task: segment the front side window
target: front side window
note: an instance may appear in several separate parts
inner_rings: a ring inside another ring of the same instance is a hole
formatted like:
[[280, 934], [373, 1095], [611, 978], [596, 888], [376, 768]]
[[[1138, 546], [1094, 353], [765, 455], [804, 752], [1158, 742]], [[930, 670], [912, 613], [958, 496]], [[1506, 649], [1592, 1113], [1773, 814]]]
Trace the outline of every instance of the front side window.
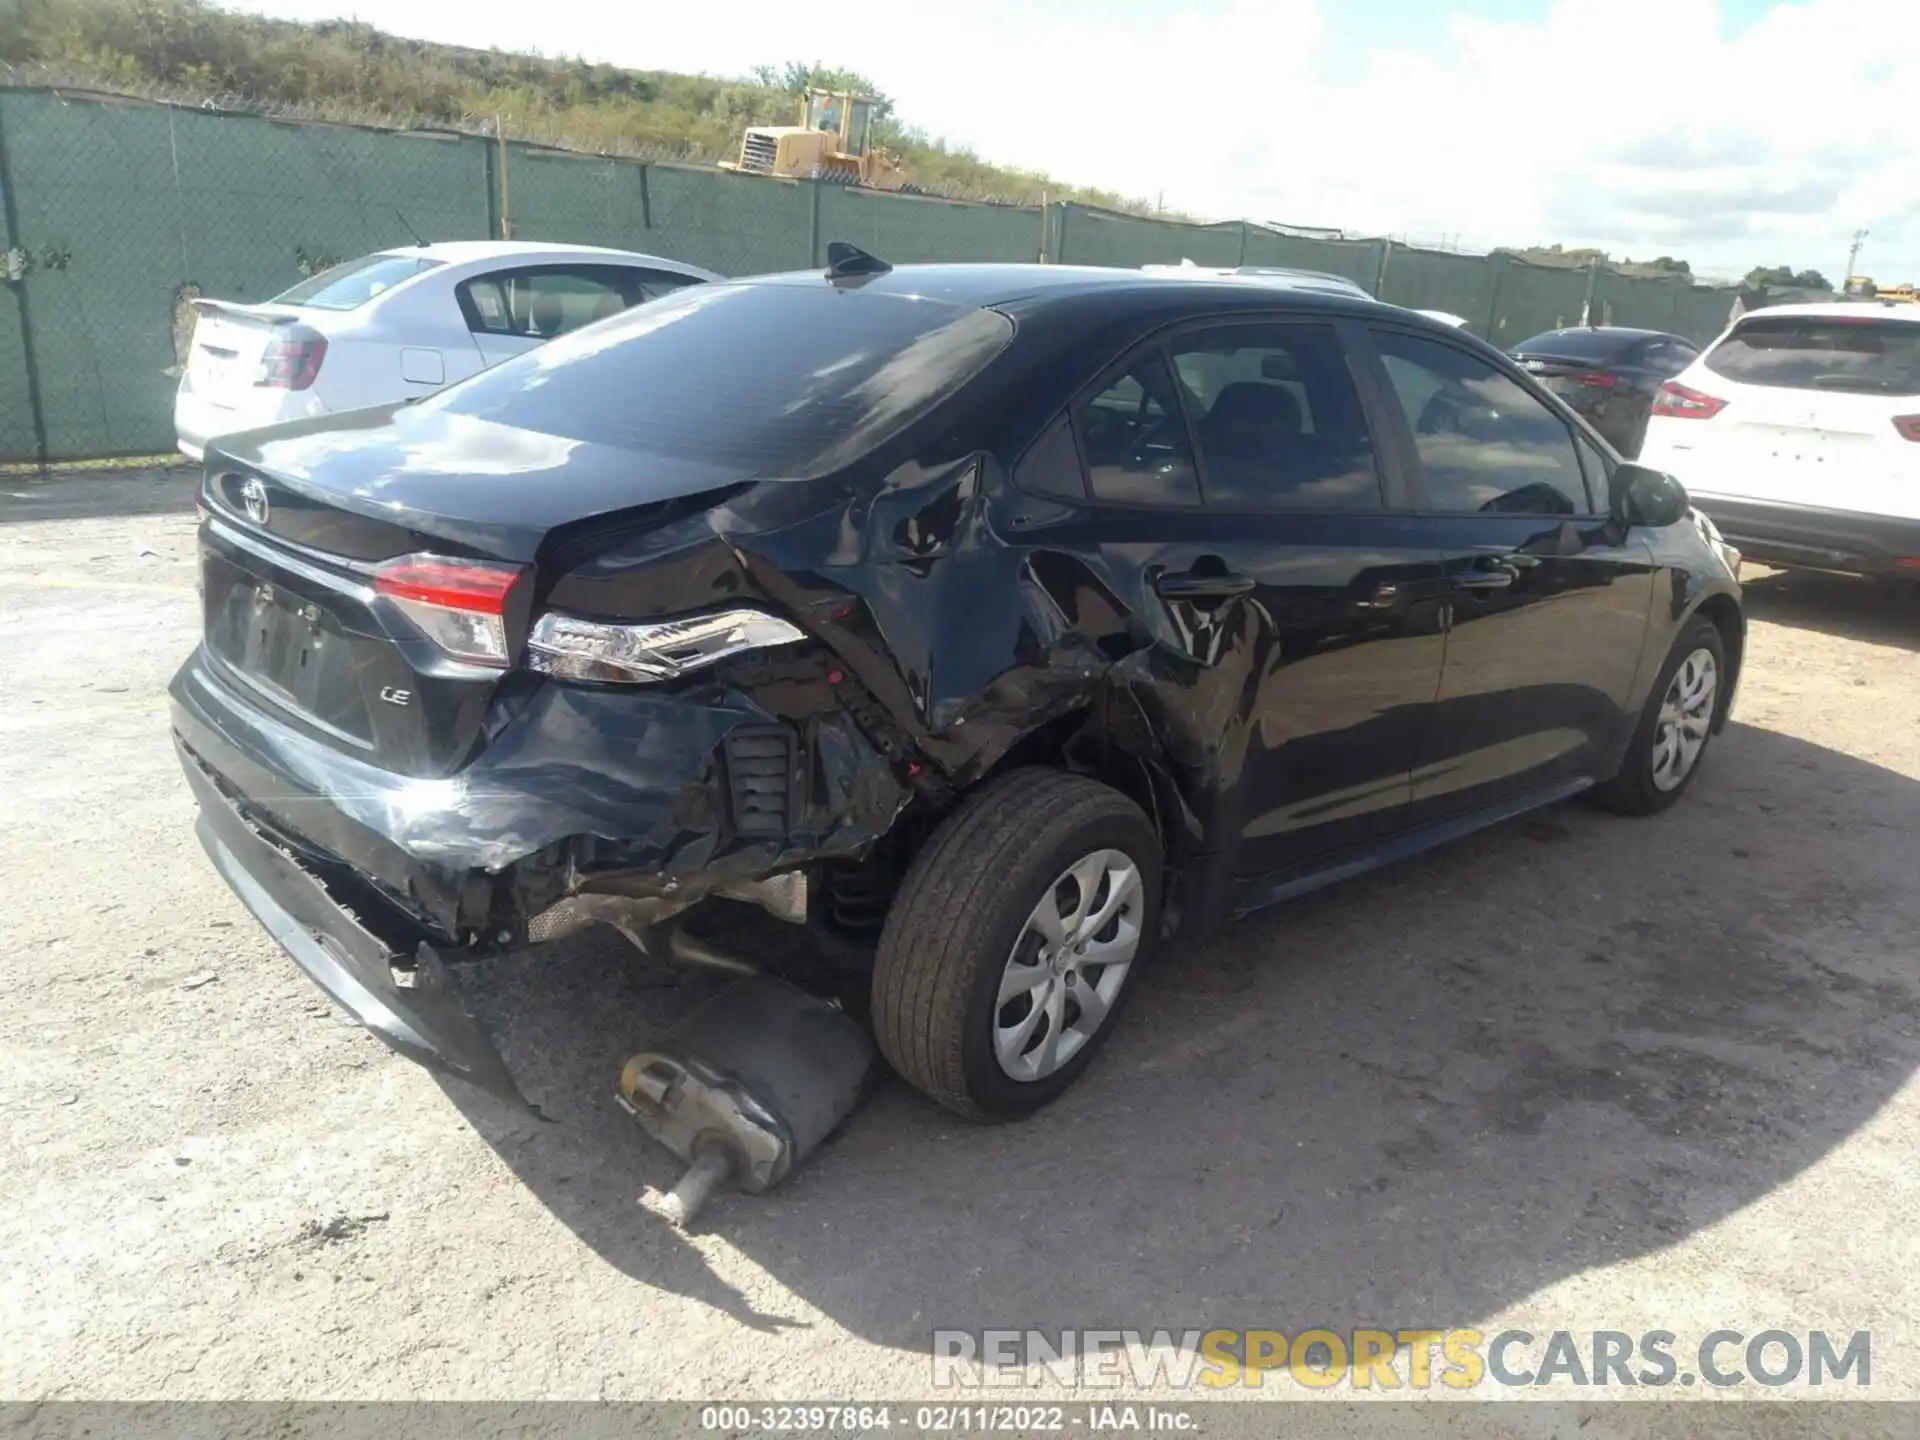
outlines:
[[1478, 356], [1426, 338], [1384, 330], [1375, 337], [1390, 384], [1411, 428], [1424, 475], [1428, 507], [1441, 512], [1570, 515], [1592, 513], [1570, 427], [1511, 378]]
[[1093, 497], [1117, 503], [1191, 507], [1200, 503], [1198, 477], [1182, 411], [1164, 358], [1156, 351], [1138, 358], [1080, 407], [1076, 417]]
[[864, 154], [867, 149], [872, 117], [872, 106], [864, 102], [855, 102], [851, 108], [851, 124], [847, 148], [851, 154]]
[[809, 128], [818, 131], [838, 134], [841, 122], [841, 101], [838, 96], [815, 92], [808, 97]]
[[1241, 324], [1195, 333], [1172, 344], [1172, 363], [1186, 393], [1206, 483], [1207, 504], [1229, 508], [1277, 510], [1379, 509], [1383, 500], [1362, 405], [1337, 334], [1331, 326], [1303, 324]]

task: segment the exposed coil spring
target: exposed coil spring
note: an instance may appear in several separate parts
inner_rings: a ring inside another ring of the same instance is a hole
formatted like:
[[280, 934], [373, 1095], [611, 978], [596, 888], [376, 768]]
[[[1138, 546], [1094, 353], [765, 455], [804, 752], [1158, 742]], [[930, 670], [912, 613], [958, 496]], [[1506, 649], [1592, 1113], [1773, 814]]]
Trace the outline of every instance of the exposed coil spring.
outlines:
[[881, 928], [890, 904], [893, 886], [889, 875], [878, 866], [871, 864], [857, 865], [833, 865], [826, 868], [825, 883], [828, 910], [833, 924], [840, 929], [856, 932], [876, 931]]

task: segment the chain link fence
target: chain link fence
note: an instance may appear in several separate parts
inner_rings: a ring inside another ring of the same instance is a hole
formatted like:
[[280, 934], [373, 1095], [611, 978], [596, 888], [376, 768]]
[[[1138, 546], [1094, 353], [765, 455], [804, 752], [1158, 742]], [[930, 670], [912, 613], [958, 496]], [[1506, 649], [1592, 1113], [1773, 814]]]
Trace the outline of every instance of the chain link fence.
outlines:
[[332, 263], [409, 241], [504, 237], [608, 245], [687, 261], [730, 275], [817, 266], [829, 241], [846, 240], [893, 261], [1042, 261], [1130, 267], [1172, 262], [1293, 266], [1342, 274], [1394, 304], [1452, 312], [1499, 346], [1579, 320], [1650, 326], [1705, 340], [1726, 324], [1732, 292], [1610, 271], [1534, 266], [1509, 256], [1469, 256], [1413, 249], [1384, 241], [1302, 237], [1250, 223], [1202, 225], [1132, 216], [1075, 204], [1019, 206], [892, 194], [575, 152], [479, 135], [316, 123], [48, 88], [0, 88], [0, 461], [42, 463], [168, 452], [173, 448], [172, 403], [197, 295], [260, 302]]

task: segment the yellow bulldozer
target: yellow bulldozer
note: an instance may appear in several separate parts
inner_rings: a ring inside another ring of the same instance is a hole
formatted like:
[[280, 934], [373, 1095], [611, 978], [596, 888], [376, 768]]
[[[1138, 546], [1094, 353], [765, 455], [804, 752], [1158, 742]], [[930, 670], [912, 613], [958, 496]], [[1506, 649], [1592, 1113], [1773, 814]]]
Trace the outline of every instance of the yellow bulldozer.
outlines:
[[808, 89], [802, 99], [798, 126], [753, 126], [745, 130], [738, 159], [721, 167], [729, 170], [788, 178], [823, 180], [892, 192], [919, 193], [893, 153], [872, 142], [877, 103], [874, 98], [854, 92]]
[[1875, 299], [1887, 302], [1920, 303], [1920, 291], [1911, 283], [1880, 286], [1867, 276], [1849, 276], [1845, 283], [1844, 294], [1850, 299]]

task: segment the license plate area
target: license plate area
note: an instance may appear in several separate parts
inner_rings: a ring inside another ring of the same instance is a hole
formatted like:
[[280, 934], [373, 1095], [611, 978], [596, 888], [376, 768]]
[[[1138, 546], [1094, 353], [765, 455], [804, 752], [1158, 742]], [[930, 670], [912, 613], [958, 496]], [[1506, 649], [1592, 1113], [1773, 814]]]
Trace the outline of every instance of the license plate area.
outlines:
[[330, 734], [364, 747], [371, 744], [371, 727], [354, 652], [365, 640], [346, 631], [324, 606], [211, 557], [208, 562], [208, 646], [251, 690]]
[[1870, 442], [1867, 436], [1852, 432], [1788, 425], [1778, 425], [1750, 422], [1743, 428], [1747, 451], [1757, 458], [1791, 464], [1799, 462], [1816, 462], [1830, 457], [1850, 455], [1857, 446]]
[[243, 383], [242, 367], [245, 362], [237, 349], [201, 344], [196, 346], [189, 370], [189, 375], [194, 391], [204, 399], [226, 409], [232, 409], [237, 405], [240, 393], [249, 387]]

